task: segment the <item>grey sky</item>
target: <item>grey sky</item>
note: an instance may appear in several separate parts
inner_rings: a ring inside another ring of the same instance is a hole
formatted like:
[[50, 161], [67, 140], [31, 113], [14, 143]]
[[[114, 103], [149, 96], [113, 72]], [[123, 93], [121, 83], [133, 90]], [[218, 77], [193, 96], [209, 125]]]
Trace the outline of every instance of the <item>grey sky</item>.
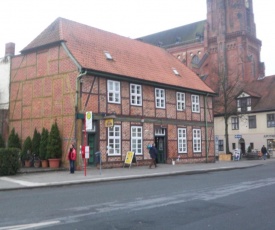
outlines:
[[[50, 24], [58, 17], [62, 17], [131, 38], [134, 38], [187, 24], [206, 19], [206, 0], [113, 0], [9, 0], [0, 2], [0, 29], [1, 33], [0, 38], [0, 57], [4, 56], [5, 43], [14, 42], [16, 45], [16, 54], [26, 46]], [[272, 24], [272, 20], [275, 9], [275, 1], [271, 0], [254, 0], [254, 14], [256, 25], [258, 39], [262, 40], [262, 44], [261, 61], [265, 62], [267, 76], [275, 74], [275, 65], [273, 55], [275, 52], [275, 30]]]

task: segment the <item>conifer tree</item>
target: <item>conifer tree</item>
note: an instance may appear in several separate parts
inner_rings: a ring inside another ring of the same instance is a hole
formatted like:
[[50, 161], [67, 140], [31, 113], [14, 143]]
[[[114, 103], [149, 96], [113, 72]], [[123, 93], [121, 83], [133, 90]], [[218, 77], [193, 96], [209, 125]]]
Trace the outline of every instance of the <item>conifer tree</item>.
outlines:
[[0, 135], [0, 148], [5, 148], [5, 143], [3, 138], [1, 134]]
[[59, 130], [56, 121], [52, 126], [50, 131], [49, 136], [47, 148], [47, 157], [52, 158], [50, 159], [61, 158], [62, 156], [62, 144]]
[[36, 128], [35, 128], [32, 141], [32, 153], [36, 155], [37, 156], [39, 156], [39, 154], [40, 148], [39, 150], [40, 145], [41, 135], [37, 130]]
[[8, 141], [8, 147], [11, 148], [17, 148], [21, 149], [21, 146], [19, 137], [17, 133], [15, 133], [15, 129], [13, 128], [9, 136]]
[[42, 131], [40, 144], [39, 149], [39, 156], [41, 160], [45, 160], [48, 159], [47, 156], [47, 149], [48, 141], [49, 133], [47, 129], [43, 128]]
[[30, 136], [28, 136], [25, 140], [23, 144], [23, 146], [21, 154], [21, 159], [24, 160], [29, 160], [30, 157], [32, 152], [32, 141]]

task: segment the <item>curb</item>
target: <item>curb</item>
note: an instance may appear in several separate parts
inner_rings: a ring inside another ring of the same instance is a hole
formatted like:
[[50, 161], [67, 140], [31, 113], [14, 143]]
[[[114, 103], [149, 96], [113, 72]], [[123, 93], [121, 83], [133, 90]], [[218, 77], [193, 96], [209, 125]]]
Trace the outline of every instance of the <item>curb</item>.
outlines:
[[[105, 182], [116, 181], [120, 181], [132, 179], [136, 179], [149, 178], [160, 177], [178, 175], [191, 175], [207, 173], [211, 172], [226, 171], [239, 169], [243, 169], [255, 167], [263, 165], [264, 164], [258, 164], [256, 165], [240, 166], [228, 167], [224, 167], [205, 169], [201, 169], [185, 171], [160, 172], [159, 173], [147, 174], [142, 174], [126, 176], [109, 177], [103, 178], [87, 179], [83, 180], [71, 181], [56, 182], [44, 183], [38, 183], [33, 185], [27, 186], [18, 187], [10, 188], [0, 188], [0, 191], [7, 191], [24, 190], [28, 189], [47, 188], [61, 187], [66, 186], [82, 184], [88, 184]], [[52, 172], [61, 171], [63, 170], [56, 170]]]

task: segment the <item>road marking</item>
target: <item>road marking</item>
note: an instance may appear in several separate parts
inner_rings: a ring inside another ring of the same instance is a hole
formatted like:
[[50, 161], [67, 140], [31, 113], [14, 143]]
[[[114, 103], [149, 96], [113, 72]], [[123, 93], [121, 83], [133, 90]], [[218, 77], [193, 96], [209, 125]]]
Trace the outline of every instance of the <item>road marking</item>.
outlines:
[[49, 222], [34, 223], [22, 225], [16, 225], [12, 226], [0, 227], [0, 230], [22, 230], [31, 229], [39, 227], [44, 227], [50, 225], [58, 224], [61, 222], [59, 221], [47, 221]]
[[[243, 192], [267, 186], [275, 185], [275, 178], [261, 179], [263, 180], [250, 181], [234, 184], [227, 185], [220, 187], [209, 189], [210, 188], [190, 191], [185, 191], [181, 193], [175, 193], [168, 196], [152, 196], [147, 198], [143, 197], [138, 197], [133, 201], [123, 203], [115, 202], [117, 201], [111, 202], [101, 203], [89, 206], [73, 207], [68, 210], [72, 211], [83, 212], [82, 216], [83, 215], [92, 215], [100, 213], [115, 212], [113, 211], [123, 210], [140, 211], [148, 209], [159, 208], [165, 206], [183, 203], [192, 201], [197, 200], [201, 200], [208, 201], [213, 200]], [[79, 217], [82, 214], [78, 214]]]
[[24, 181], [20, 180], [12, 179], [8, 177], [1, 177], [0, 179], [4, 181], [10, 182], [22, 185], [23, 186], [31, 187], [36, 186], [45, 186], [46, 184], [47, 183], [42, 183], [32, 182]]

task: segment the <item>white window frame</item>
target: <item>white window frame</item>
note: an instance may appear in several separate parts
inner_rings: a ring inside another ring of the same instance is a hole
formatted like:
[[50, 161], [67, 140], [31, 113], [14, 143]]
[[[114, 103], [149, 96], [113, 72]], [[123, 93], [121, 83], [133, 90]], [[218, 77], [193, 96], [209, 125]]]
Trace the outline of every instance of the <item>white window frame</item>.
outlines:
[[120, 104], [121, 103], [120, 86], [120, 82], [118, 81], [109, 80], [107, 81], [108, 89], [108, 101], [109, 103], [113, 103]]
[[192, 108], [192, 112], [197, 113], [201, 112], [200, 111], [200, 99], [199, 95], [191, 95]]
[[142, 86], [140, 85], [134, 84], [130, 84], [130, 101], [131, 105], [140, 106], [142, 106]]
[[177, 92], [177, 110], [180, 111], [184, 111], [185, 109], [185, 93], [179, 92]]
[[143, 149], [143, 133], [142, 126], [132, 126], [131, 129], [131, 151], [136, 153], [134, 154], [136, 155], [142, 155]]
[[164, 89], [156, 88], [155, 89], [155, 104], [156, 108], [165, 108], [165, 91]]
[[233, 116], [235, 117], [231, 117], [231, 120], [232, 130], [239, 130], [239, 117], [237, 116], [238, 117]]
[[201, 152], [201, 130], [199, 129], [193, 129], [193, 152], [196, 153]]
[[114, 125], [113, 127], [109, 127], [108, 130], [108, 156], [120, 156], [121, 154], [121, 126], [119, 125]]
[[178, 153], [187, 153], [187, 133], [186, 128], [178, 128]]

